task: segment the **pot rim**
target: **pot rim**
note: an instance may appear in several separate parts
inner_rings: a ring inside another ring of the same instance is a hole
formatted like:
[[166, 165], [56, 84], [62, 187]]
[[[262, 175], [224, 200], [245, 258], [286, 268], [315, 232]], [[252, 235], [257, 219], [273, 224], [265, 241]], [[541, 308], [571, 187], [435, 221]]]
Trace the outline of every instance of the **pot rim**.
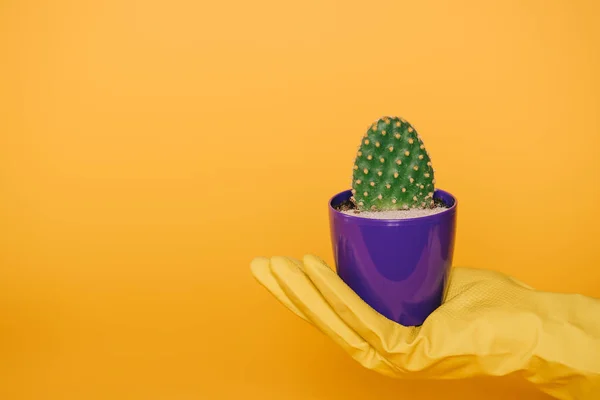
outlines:
[[411, 218], [397, 219], [379, 219], [367, 218], [343, 213], [337, 210], [333, 206], [333, 202], [340, 197], [351, 197], [351, 189], [344, 190], [333, 195], [328, 202], [328, 206], [330, 214], [345, 221], [359, 224], [380, 225], [402, 225], [425, 224], [439, 221], [453, 215], [456, 211], [458, 203], [457, 198], [446, 190], [435, 188], [433, 198], [438, 197], [451, 201], [452, 205], [445, 210], [435, 214]]

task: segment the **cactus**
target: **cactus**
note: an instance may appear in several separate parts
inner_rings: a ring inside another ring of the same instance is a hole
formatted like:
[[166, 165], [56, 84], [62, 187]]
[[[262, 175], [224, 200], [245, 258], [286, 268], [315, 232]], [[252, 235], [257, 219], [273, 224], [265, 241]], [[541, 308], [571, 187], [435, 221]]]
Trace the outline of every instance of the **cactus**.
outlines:
[[370, 210], [377, 211], [416, 208], [432, 208], [436, 206], [433, 197], [435, 186], [434, 172], [429, 155], [420, 137], [412, 125], [403, 119], [396, 117], [382, 117], [373, 123], [363, 137], [355, 159], [352, 184], [352, 201], [357, 209], [361, 211]]

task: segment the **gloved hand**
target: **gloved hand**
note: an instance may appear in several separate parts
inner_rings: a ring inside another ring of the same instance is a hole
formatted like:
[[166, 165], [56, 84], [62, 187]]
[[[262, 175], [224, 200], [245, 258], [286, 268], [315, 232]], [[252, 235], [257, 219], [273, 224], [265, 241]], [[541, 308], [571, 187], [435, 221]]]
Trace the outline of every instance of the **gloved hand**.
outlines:
[[405, 327], [383, 317], [362, 300], [319, 258], [308, 254], [302, 261], [287, 257], [255, 258], [251, 263], [252, 274], [265, 288], [290, 310], [328, 336], [364, 367], [392, 377], [403, 378], [455, 379], [487, 375], [499, 376], [517, 372], [544, 392], [558, 399], [579, 400], [600, 399], [600, 300], [575, 294], [564, 294], [538, 291], [508, 276], [492, 271], [456, 267], [451, 270], [448, 292], [442, 305], [420, 327]]

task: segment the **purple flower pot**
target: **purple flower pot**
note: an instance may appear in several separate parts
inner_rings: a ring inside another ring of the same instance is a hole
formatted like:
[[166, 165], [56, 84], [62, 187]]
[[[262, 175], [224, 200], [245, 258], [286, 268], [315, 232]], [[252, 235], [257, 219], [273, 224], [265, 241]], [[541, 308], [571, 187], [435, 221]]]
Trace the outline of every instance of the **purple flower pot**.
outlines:
[[434, 199], [441, 199], [449, 208], [436, 214], [416, 218], [399, 220], [389, 219], [371, 219], [343, 213], [333, 208], [350, 198], [351, 194], [350, 190], [339, 193], [329, 200], [330, 229], [335, 261], [339, 277], [368, 304], [375, 310], [387, 318], [405, 326], [420, 326], [430, 314], [441, 305], [446, 292], [448, 275], [451, 268], [454, 248], [457, 201], [450, 193], [437, 189], [434, 193]]

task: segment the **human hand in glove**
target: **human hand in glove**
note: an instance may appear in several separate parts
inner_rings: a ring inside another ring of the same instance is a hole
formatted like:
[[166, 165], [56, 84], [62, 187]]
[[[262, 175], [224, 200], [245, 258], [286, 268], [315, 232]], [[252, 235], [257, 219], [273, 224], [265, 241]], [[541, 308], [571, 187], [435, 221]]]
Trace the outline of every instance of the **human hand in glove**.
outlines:
[[576, 294], [566, 294], [538, 291], [510, 277], [494, 271], [456, 267], [451, 269], [448, 291], [443, 304], [430, 315], [420, 327], [405, 327], [386, 318], [374, 310], [346, 285], [333, 270], [317, 257], [307, 254], [301, 261], [289, 257], [255, 258], [251, 263], [252, 274], [273, 296], [290, 310], [328, 336], [356, 361], [366, 368], [394, 378], [456, 379], [483, 376], [499, 376], [518, 373], [544, 392], [558, 399], [571, 400], [600, 399], [600, 300]]

